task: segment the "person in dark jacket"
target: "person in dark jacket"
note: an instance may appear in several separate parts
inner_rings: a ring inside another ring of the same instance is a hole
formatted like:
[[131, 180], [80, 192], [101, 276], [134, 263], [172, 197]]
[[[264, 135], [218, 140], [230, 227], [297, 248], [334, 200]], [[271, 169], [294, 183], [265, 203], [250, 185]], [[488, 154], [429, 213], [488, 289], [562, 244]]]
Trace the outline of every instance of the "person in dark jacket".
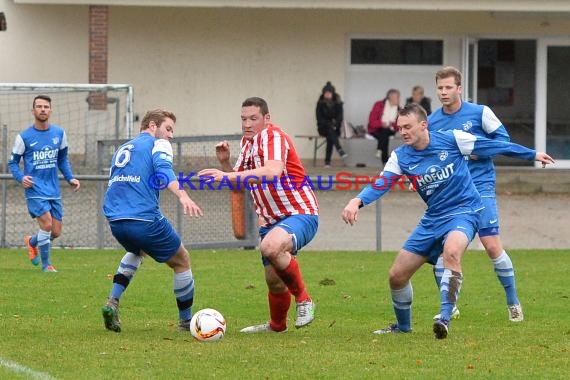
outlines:
[[339, 94], [337, 94], [334, 87], [329, 80], [323, 88], [316, 107], [316, 115], [318, 132], [320, 136], [326, 137], [325, 167], [330, 167], [333, 148], [334, 146], [343, 160], [348, 156], [340, 145], [339, 138], [343, 116], [343, 103]]
[[406, 105], [411, 103], [415, 103], [421, 105], [425, 110], [428, 117], [431, 113], [431, 99], [424, 96], [424, 87], [417, 85], [412, 88], [412, 96], [406, 99]]

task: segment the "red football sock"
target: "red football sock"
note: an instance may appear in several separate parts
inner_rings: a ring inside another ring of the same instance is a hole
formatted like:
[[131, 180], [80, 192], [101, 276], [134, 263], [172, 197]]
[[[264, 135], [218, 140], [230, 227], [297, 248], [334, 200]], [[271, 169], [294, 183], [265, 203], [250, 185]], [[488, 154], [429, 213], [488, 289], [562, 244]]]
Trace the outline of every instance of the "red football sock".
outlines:
[[284, 331], [287, 327], [287, 316], [291, 301], [291, 293], [287, 291], [283, 293], [276, 293], [268, 292], [268, 297], [270, 313], [270, 327], [275, 331]]
[[303, 279], [297, 262], [295, 258], [291, 256], [291, 260], [287, 268], [283, 270], [276, 270], [278, 275], [288, 287], [290, 292], [295, 296], [297, 304], [298, 303], [309, 300], [311, 299], [306, 291]]

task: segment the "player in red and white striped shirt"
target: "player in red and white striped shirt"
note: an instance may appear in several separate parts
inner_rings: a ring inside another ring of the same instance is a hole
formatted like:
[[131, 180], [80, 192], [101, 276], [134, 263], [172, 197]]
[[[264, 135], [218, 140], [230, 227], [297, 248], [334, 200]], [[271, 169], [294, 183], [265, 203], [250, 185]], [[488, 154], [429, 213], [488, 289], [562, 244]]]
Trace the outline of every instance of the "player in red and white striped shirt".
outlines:
[[297, 313], [295, 327], [299, 328], [310, 324], [314, 318], [314, 304], [306, 290], [295, 256], [300, 249], [311, 241], [315, 235], [318, 227], [318, 202], [310, 186], [304, 185], [305, 171], [289, 136], [280, 128], [272, 123], [267, 103], [261, 98], [253, 97], [245, 100], [242, 105], [241, 115], [243, 137], [241, 143], [241, 150], [235, 166], [231, 167], [229, 144], [225, 141], [216, 145], [216, 155], [222, 166], [222, 170], [214, 169], [206, 169], [199, 172], [199, 176], [212, 178], [217, 181], [225, 180], [251, 188], [251, 192], [260, 221], [260, 249], [265, 270], [266, 281], [269, 291], [268, 296], [270, 312], [270, 321], [264, 324], [247, 327], [240, 331], [247, 333], [270, 332], [284, 332], [287, 328], [287, 315], [291, 300], [291, 294], [295, 296]]

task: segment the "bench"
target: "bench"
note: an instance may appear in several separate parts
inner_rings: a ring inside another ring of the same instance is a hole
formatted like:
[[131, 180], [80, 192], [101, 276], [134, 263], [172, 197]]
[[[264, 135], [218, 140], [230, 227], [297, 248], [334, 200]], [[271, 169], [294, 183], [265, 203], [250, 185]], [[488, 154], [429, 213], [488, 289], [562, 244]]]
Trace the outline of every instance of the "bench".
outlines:
[[[296, 135], [293, 137], [298, 138], [305, 138], [309, 140], [310, 141], [314, 141], [313, 150], [313, 167], [317, 166], [316, 165], [317, 159], [317, 153], [320, 148], [324, 145], [326, 144], [326, 138], [319, 135]], [[319, 139], [323, 140], [319, 142]]]
[[[375, 169], [382, 167], [382, 160], [376, 157], [377, 147], [377, 139], [359, 138], [351, 138], [349, 139], [341, 139], [340, 141], [345, 151], [349, 155], [345, 160], [346, 166], [351, 167], [363, 166]], [[398, 134], [390, 137], [389, 144], [389, 150], [390, 152], [399, 146], [403, 143], [401, 136]]]

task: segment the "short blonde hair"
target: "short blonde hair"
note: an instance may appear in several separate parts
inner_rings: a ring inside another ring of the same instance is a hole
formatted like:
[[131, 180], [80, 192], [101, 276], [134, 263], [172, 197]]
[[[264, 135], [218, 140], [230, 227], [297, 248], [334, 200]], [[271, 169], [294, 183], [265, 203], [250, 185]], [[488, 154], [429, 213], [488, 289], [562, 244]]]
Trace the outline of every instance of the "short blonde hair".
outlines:
[[446, 66], [437, 72], [435, 76], [436, 84], [438, 80], [450, 77], [454, 77], [456, 86], [461, 86], [462, 80], [462, 73], [456, 68], [452, 66]]
[[155, 110], [148, 111], [143, 118], [141, 124], [140, 131], [148, 129], [151, 121], [154, 121], [157, 126], [160, 126], [165, 119], [169, 118], [175, 122], [176, 122], [176, 116], [171, 112], [166, 110], [160, 109], [153, 109]]

